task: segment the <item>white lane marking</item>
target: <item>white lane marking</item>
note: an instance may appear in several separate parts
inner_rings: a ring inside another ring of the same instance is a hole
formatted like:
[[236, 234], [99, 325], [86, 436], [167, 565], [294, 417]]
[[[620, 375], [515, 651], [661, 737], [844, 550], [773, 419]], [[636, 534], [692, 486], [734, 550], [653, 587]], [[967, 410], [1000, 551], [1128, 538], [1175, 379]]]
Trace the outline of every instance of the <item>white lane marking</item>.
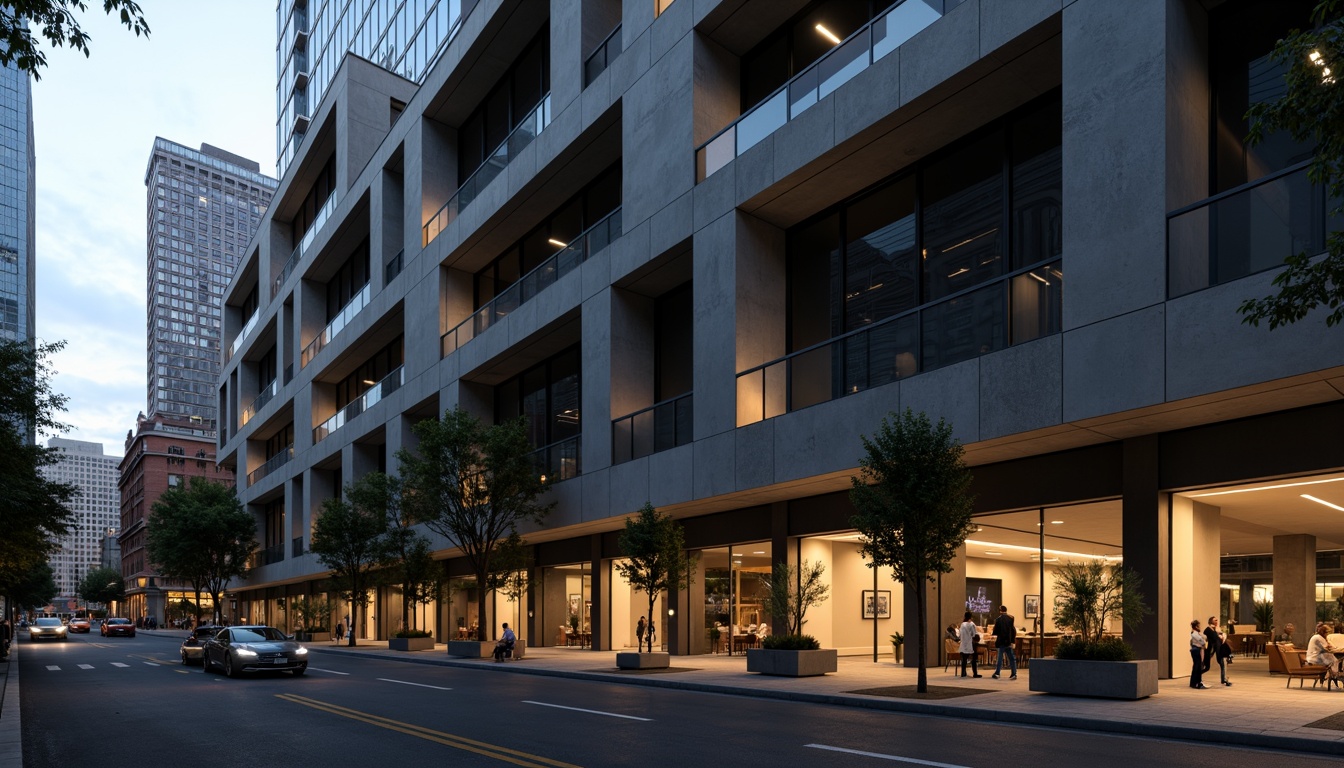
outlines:
[[156, 667], [161, 666], [157, 663], [147, 661], [143, 662], [141, 662], [147, 665]]
[[346, 672], [342, 672], [309, 666], [307, 669], [310, 671], [316, 671], [345, 676], [349, 676], [351, 674]]
[[84, 664], [77, 664], [78, 668], [85, 670], [90, 670], [94, 669], [94, 665]]
[[622, 714], [613, 713], [567, 706], [528, 700], [524, 700], [523, 703], [593, 714], [632, 720], [647, 722], [651, 722], [651, 718], [645, 718]]
[[127, 668], [130, 666], [126, 664], [118, 662], [111, 662], [111, 666], [122, 668]]
[[47, 665], [46, 668], [49, 671], [59, 671], [61, 670], [60, 666], [54, 665]]
[[377, 678], [377, 680], [387, 682], [434, 689], [447, 691], [452, 689], [450, 688], [424, 684], [385, 678]]
[[808, 744], [804, 747], [888, 760], [893, 761], [928, 766], [935, 768], [968, 768], [959, 765], [904, 757], [818, 744]]

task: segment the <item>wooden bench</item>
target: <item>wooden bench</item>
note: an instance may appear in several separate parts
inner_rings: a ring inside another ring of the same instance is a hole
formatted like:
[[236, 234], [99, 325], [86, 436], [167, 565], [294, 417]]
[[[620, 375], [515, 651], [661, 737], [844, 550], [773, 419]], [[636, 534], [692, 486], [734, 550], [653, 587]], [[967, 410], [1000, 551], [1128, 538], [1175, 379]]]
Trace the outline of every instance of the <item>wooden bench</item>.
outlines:
[[1286, 687], [1291, 687], [1291, 680], [1295, 678], [1299, 679], [1299, 688], [1301, 688], [1304, 681], [1309, 678], [1313, 679], [1313, 688], [1324, 682], [1328, 667], [1320, 665], [1302, 664], [1299, 655], [1292, 651], [1285, 651], [1277, 646], [1269, 646], [1279, 653], [1285, 663], [1287, 676]]

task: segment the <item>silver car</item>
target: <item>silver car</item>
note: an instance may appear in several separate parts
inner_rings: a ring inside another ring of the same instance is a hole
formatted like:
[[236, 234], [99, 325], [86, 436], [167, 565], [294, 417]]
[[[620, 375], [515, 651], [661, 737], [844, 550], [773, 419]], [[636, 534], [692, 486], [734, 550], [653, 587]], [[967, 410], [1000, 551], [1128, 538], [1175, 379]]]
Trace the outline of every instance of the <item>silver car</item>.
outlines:
[[206, 671], [217, 666], [228, 676], [235, 677], [244, 672], [268, 670], [291, 671], [296, 677], [306, 673], [308, 650], [276, 628], [264, 626], [238, 626], [224, 628], [203, 643], [203, 665]]
[[45, 638], [67, 641], [67, 626], [57, 617], [42, 617], [37, 619], [29, 627], [30, 640], [34, 641]]

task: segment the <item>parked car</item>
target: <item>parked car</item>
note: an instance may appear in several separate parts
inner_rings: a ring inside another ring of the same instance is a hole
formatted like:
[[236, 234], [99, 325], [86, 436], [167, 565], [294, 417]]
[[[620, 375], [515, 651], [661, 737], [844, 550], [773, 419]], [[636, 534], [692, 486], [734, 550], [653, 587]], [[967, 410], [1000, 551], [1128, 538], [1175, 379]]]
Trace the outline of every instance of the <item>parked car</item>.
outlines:
[[117, 635], [132, 637], [136, 637], [136, 629], [134, 624], [127, 618], [108, 618], [102, 624], [100, 630], [100, 634], [105, 637], [109, 637]]
[[36, 641], [42, 639], [49, 639], [67, 641], [67, 627], [57, 617], [39, 617], [29, 627], [30, 641]]
[[218, 665], [229, 677], [235, 677], [244, 672], [268, 670], [291, 671], [296, 677], [306, 673], [308, 649], [292, 640], [279, 629], [265, 626], [239, 626], [224, 628], [205, 641], [203, 663], [206, 672]]
[[76, 618], [71, 620], [68, 626], [68, 631], [71, 633], [84, 633], [86, 634], [90, 632], [90, 624], [88, 619], [84, 618]]
[[199, 625], [187, 635], [180, 648], [180, 653], [183, 665], [189, 665], [197, 663], [203, 663], [204, 655], [204, 643], [225, 627], [217, 625]]

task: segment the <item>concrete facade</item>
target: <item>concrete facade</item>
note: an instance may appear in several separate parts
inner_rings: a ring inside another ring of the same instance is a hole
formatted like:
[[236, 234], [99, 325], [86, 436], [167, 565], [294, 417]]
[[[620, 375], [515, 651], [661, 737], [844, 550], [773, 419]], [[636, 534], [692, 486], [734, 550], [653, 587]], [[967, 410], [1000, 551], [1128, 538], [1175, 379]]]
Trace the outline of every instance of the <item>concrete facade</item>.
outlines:
[[[1265, 291], [1270, 273], [1167, 299], [1167, 212], [1209, 196], [1187, 158], [1207, 154], [1206, 10], [1194, 0], [1072, 1], [967, 0], [699, 181], [695, 150], [739, 118], [739, 58], [802, 5], [750, 0], [676, 0], [655, 18], [646, 0], [621, 2], [623, 53], [585, 86], [587, 20], [614, 7], [595, 0], [481, 0], [417, 86], [349, 54], [343, 59], [225, 297], [224, 341], [231, 344], [244, 325], [243, 297], [258, 291], [261, 321], [220, 375], [220, 462], [238, 472], [240, 497], [254, 512], [283, 501], [288, 536], [306, 541], [322, 501], [363, 472], [395, 464], [394, 451], [412, 445], [410, 425], [457, 405], [489, 419], [497, 385], [576, 343], [582, 360], [580, 465], [551, 487], [556, 508], [543, 527], [524, 531], [541, 569], [583, 563], [593, 572], [593, 647], [605, 647], [598, 627], [611, 616], [602, 601], [623, 519], [647, 500], [684, 520], [698, 547], [775, 540], [774, 560], [794, 560], [797, 538], [850, 530], [844, 493], [862, 452], [860, 441], [888, 411], [908, 408], [950, 421], [977, 476], [978, 514], [1105, 501], [1123, 518], [1113, 532], [1158, 618], [1124, 630], [1141, 653], [1173, 675], [1172, 633], [1190, 600], [1172, 601], [1176, 583], [1200, 590], [1198, 612], [1214, 593], [1206, 575], [1172, 574], [1169, 553], [1175, 539], [1217, 553], [1202, 526], [1217, 525], [1217, 514], [1195, 510], [1173, 524], [1171, 494], [1183, 488], [1344, 469], [1344, 457], [1323, 436], [1344, 397], [1344, 336], [1324, 332], [1318, 317], [1275, 332], [1243, 326], [1235, 304]], [[797, 410], [779, 409], [747, 388], [740, 374], [788, 355], [786, 237], [791, 228], [1044, 95], [1062, 101], [1064, 298], [1061, 331]], [[620, 238], [444, 355], [440, 337], [473, 315], [472, 276], [618, 158], [623, 172]], [[550, 120], [469, 202], [456, 208], [456, 129], [509, 64], [508, 54], [545, 24], [551, 37]], [[649, 376], [648, 302], [688, 279], [693, 283], [693, 428], [689, 442], [613, 465], [612, 422], [656, 403]], [[370, 298], [305, 365], [298, 353], [330, 329], [324, 287], [364, 237], [370, 242]], [[400, 379], [334, 429], [313, 433], [336, 414], [336, 385], [397, 336], [404, 338]], [[325, 570], [299, 543], [233, 589], [256, 602], [312, 591]], [[290, 222], [326, 160], [334, 154], [338, 179], [334, 212], [314, 232], [291, 271]], [[1291, 450], [1274, 460], [1250, 450], [1242, 430], [1281, 427], [1307, 408], [1324, 408]], [[260, 360], [273, 342], [293, 378], [243, 424], [241, 414], [258, 393]], [[668, 623], [674, 653], [704, 645], [674, 620]], [[956, 586], [946, 584], [931, 636], [955, 613]], [[541, 615], [520, 634], [537, 646], [555, 630]], [[393, 598], [380, 597], [378, 634], [388, 632]], [[452, 542], [435, 539], [440, 555], [456, 568]], [[1211, 456], [1221, 449], [1243, 459], [1216, 467]], [[1207, 456], [1177, 449], [1188, 443], [1209, 447]]]

